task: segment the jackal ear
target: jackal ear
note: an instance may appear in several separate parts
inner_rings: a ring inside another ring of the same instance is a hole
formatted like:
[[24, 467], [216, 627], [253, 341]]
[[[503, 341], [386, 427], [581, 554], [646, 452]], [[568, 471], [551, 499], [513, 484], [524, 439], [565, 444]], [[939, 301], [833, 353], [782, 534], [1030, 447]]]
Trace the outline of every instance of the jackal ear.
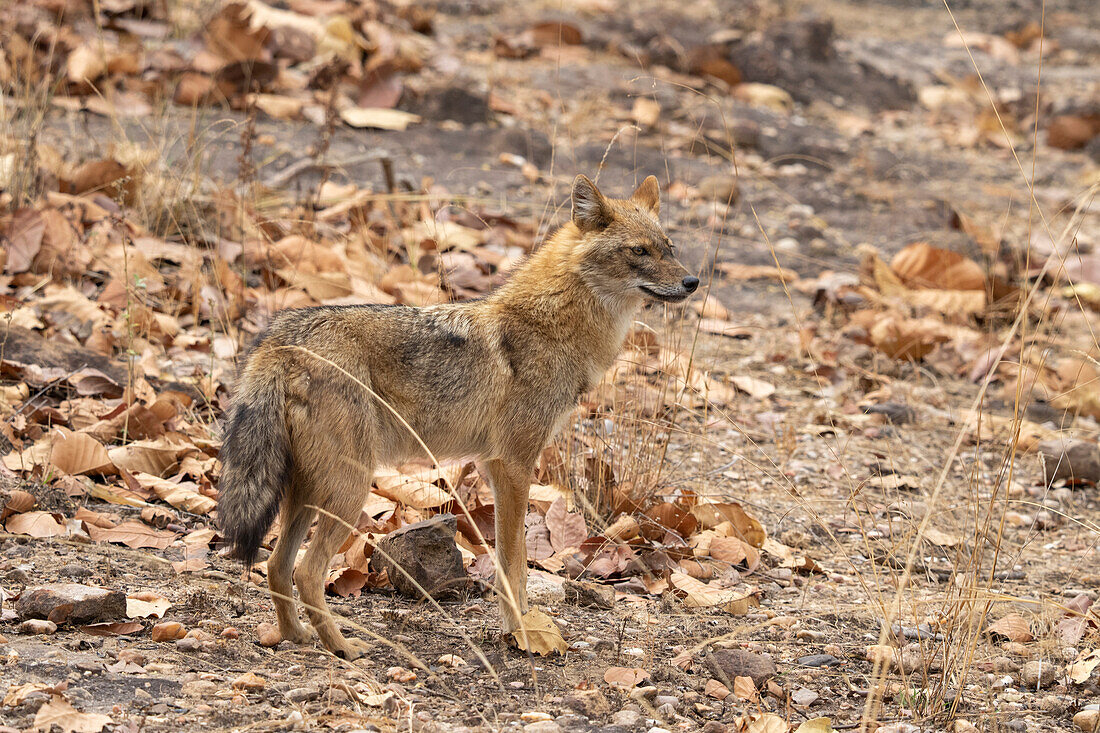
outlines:
[[658, 181], [655, 176], [649, 175], [639, 186], [634, 192], [631, 197], [632, 201], [649, 209], [655, 216], [659, 214], [660, 208], [660, 194]]
[[602, 229], [612, 222], [613, 214], [611, 205], [590, 179], [582, 174], [576, 177], [573, 183], [571, 199], [572, 207], [572, 220], [583, 231]]

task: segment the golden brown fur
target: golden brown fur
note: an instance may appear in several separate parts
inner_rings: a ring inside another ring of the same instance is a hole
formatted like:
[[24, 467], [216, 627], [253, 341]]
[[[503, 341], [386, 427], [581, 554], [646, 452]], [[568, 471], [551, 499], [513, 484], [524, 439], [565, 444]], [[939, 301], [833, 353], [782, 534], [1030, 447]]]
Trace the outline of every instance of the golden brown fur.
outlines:
[[[359, 517], [376, 467], [426, 457], [418, 441], [382, 401], [403, 417], [438, 458], [472, 456], [479, 458], [494, 490], [499, 593], [504, 630], [514, 630], [527, 610], [524, 517], [536, 458], [572, 410], [579, 395], [596, 384], [615, 358], [636, 310], [646, 298], [673, 302], [685, 299], [699, 284], [674, 257], [670, 242], [658, 223], [659, 191], [652, 175], [626, 200], [607, 200], [587, 178], [578, 175], [572, 190], [573, 216], [496, 291], [483, 300], [418, 308], [395, 306], [321, 307], [280, 312], [252, 351], [240, 378], [224, 444], [219, 514], [224, 536], [249, 563], [281, 506], [283, 527], [267, 568], [282, 636], [300, 643], [310, 638], [292, 602], [292, 576], [314, 628], [327, 648], [350, 659], [360, 655], [362, 641], [344, 639], [327, 611], [323, 595], [326, 568]], [[296, 571], [293, 560], [317, 512], [309, 506], [324, 508], [307, 552]]]

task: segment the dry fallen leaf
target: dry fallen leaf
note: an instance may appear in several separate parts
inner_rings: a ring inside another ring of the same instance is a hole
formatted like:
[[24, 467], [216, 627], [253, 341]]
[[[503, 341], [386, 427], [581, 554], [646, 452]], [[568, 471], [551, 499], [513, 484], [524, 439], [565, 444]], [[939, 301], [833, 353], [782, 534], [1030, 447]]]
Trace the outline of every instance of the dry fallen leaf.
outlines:
[[521, 627], [512, 632], [510, 641], [514, 643], [520, 650], [543, 656], [547, 656], [555, 653], [564, 654], [569, 648], [557, 626], [549, 616], [537, 609], [531, 609], [520, 619]]
[[68, 534], [68, 530], [62, 522], [59, 515], [44, 511], [31, 511], [15, 515], [9, 518], [5, 525], [6, 530], [13, 534], [20, 534], [38, 538], [61, 536]]
[[794, 733], [834, 733], [834, 729], [831, 725], [831, 719], [827, 717], [819, 717], [802, 722]]
[[1074, 661], [1066, 668], [1066, 675], [1074, 684], [1084, 684], [1089, 680], [1093, 672], [1100, 664], [1100, 650], [1083, 651], [1083, 650]]
[[33, 730], [48, 733], [56, 725], [65, 733], [97, 733], [114, 721], [108, 715], [89, 713], [83, 713], [77, 710], [64, 698], [58, 695], [54, 695], [49, 702], [39, 709], [34, 719]]
[[127, 618], [162, 618], [164, 614], [172, 605], [170, 600], [151, 591], [144, 591], [127, 596], [126, 611]]
[[669, 579], [670, 584], [683, 598], [684, 605], [689, 608], [718, 607], [734, 615], [742, 615], [760, 604], [755, 589], [750, 589], [743, 591], [719, 588], [709, 585], [682, 572], [673, 572]]
[[751, 720], [744, 733], [787, 733], [788, 729], [788, 725], [785, 719], [778, 715], [770, 713], [765, 713]]
[[1009, 614], [990, 625], [987, 629], [987, 633], [999, 636], [1014, 642], [1030, 642], [1033, 638], [1029, 623], [1018, 614]]
[[641, 668], [631, 668], [615, 666], [608, 668], [605, 672], [603, 678], [605, 682], [614, 687], [628, 690], [633, 688], [649, 678], [649, 673], [645, 670]]

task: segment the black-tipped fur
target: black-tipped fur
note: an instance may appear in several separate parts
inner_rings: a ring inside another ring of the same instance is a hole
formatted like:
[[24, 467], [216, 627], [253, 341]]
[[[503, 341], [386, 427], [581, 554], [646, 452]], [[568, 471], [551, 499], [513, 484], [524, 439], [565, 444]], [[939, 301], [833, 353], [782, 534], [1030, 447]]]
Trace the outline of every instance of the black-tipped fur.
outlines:
[[226, 543], [233, 548], [233, 554], [250, 566], [254, 563], [264, 537], [277, 515], [290, 476], [291, 464], [290, 446], [283, 413], [284, 394], [278, 380], [272, 379], [251, 394], [241, 394], [232, 409], [225, 431], [225, 441], [220, 453], [223, 469], [220, 483], [218, 509], [220, 527]]

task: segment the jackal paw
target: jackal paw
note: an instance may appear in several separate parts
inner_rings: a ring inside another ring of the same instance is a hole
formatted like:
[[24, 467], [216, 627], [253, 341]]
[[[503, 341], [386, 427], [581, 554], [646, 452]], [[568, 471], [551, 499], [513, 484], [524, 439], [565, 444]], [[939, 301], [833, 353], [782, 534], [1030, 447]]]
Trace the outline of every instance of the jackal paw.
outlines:
[[289, 641], [298, 645], [306, 645], [312, 643], [315, 637], [314, 632], [299, 621], [289, 625], [286, 629], [280, 628], [280, 633], [284, 640]]
[[363, 656], [370, 648], [370, 644], [360, 639], [345, 639], [343, 645], [333, 651], [336, 655], [347, 661], [353, 661]]

